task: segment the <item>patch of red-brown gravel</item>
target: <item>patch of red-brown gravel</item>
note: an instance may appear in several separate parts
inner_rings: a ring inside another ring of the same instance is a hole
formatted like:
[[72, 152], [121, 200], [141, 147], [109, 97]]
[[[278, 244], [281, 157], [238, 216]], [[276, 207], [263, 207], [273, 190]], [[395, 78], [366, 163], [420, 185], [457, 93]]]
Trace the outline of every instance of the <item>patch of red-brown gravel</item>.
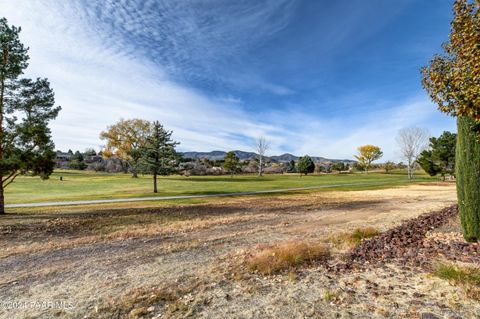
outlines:
[[388, 262], [393, 262], [401, 265], [420, 266], [418, 267], [428, 268], [432, 265], [432, 261], [441, 257], [451, 261], [459, 261], [471, 263], [476, 263], [480, 262], [480, 243], [469, 243], [456, 236], [451, 237], [441, 234], [426, 236], [433, 230], [440, 227], [458, 214], [458, 208], [456, 204], [441, 210], [425, 214], [407, 221], [399, 226], [384, 232], [372, 238], [361, 243], [348, 254], [347, 258], [347, 262], [337, 265], [337, 270], [342, 270], [357, 267], [361, 267], [367, 264], [380, 264]]

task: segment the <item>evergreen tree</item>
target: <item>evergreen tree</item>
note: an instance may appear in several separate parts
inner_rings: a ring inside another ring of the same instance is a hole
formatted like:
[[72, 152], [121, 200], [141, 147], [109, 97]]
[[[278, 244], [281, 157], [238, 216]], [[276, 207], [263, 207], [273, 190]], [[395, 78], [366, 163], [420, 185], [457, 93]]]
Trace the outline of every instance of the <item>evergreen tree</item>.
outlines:
[[346, 170], [345, 169], [345, 164], [342, 162], [337, 162], [333, 164], [332, 164], [331, 168], [333, 169], [331, 170], [335, 170], [339, 172]]
[[92, 148], [89, 148], [85, 150], [85, 155], [88, 156], [95, 156], [97, 155], [96, 151]]
[[458, 131], [456, 153], [456, 169], [457, 187], [458, 203], [460, 212], [461, 222], [465, 239], [469, 241], [480, 241], [480, 144], [478, 141], [478, 134], [476, 131], [478, 124], [471, 118], [467, 116], [459, 116], [457, 119], [457, 125]]
[[427, 173], [432, 176], [439, 174], [441, 174], [443, 180], [445, 180], [445, 174], [453, 174], [455, 167], [455, 158], [456, 142], [457, 134], [446, 131], [439, 137], [437, 138], [434, 137], [430, 138], [430, 150], [426, 150], [422, 152], [418, 160], [418, 162]]
[[295, 162], [296, 161], [292, 160], [288, 162], [286, 170], [287, 173], [296, 173], [296, 167]]
[[453, 6], [454, 16], [451, 26], [449, 41], [443, 45], [444, 54], [434, 56], [428, 66], [422, 69], [422, 84], [441, 111], [457, 117], [456, 171], [458, 200], [460, 216], [465, 239], [469, 241], [480, 241], [480, 101], [480, 44], [480, 1], [456, 0]]
[[298, 173], [306, 175], [309, 173], [313, 173], [315, 168], [315, 165], [312, 159], [307, 155], [306, 155], [298, 159], [299, 160], [297, 166], [297, 172], [300, 172]]
[[420, 155], [417, 161], [425, 172], [431, 176], [435, 176], [441, 172], [441, 167], [436, 164], [432, 154], [432, 150], [424, 150]]
[[76, 161], [82, 162], [84, 161], [84, 157], [83, 154], [78, 151], [76, 151], [73, 156], [72, 159], [74, 160], [78, 160]]
[[387, 161], [384, 165], [385, 172], [388, 174], [391, 171], [395, 168], [395, 163], [391, 161]]
[[34, 80], [20, 78], [28, 64], [28, 49], [18, 40], [21, 29], [14, 26], [10, 26], [4, 17], [0, 21], [0, 214], [4, 214], [4, 189], [21, 174], [37, 175], [46, 180], [53, 171], [55, 155], [54, 145], [51, 139], [51, 132], [48, 126], [49, 121], [55, 119], [61, 108], [55, 106], [54, 94], [47, 79], [38, 78]]
[[83, 170], [87, 168], [87, 166], [85, 162], [84, 161], [84, 156], [78, 151], [77, 150], [71, 158], [69, 164], [69, 168], [77, 170]]
[[172, 131], [166, 131], [158, 121], [154, 121], [151, 126], [151, 131], [147, 136], [144, 145], [139, 149], [141, 161], [141, 166], [143, 171], [153, 175], [153, 192], [158, 193], [157, 184], [157, 179], [158, 175], [170, 175], [175, 171], [179, 161], [179, 154], [175, 151], [175, 147], [180, 143], [171, 140]]
[[444, 180], [446, 174], [453, 174], [455, 169], [456, 144], [457, 134], [446, 131], [438, 138], [432, 137], [430, 140], [430, 146], [432, 150], [432, 156], [441, 170], [440, 174]]
[[239, 163], [239, 159], [237, 155], [232, 151], [227, 153], [226, 154], [224, 158], [224, 168], [229, 172], [230, 172], [232, 178], [238, 167]]

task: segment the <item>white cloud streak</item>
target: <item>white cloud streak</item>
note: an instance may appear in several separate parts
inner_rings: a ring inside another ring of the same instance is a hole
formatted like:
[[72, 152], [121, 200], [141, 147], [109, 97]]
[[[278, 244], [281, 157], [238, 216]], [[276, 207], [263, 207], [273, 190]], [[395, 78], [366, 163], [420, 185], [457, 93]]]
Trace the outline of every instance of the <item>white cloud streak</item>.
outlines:
[[[385, 105], [386, 112], [370, 112], [360, 115], [331, 118], [313, 117], [300, 107], [290, 112], [247, 112], [241, 99], [232, 95], [208, 96], [177, 81], [177, 69], [186, 77], [202, 77], [201, 69], [210, 77], [219, 76], [215, 68], [225, 66], [223, 61], [239, 58], [236, 54], [286, 27], [291, 16], [293, 1], [252, 2], [253, 6], [243, 7], [232, 1], [225, 16], [215, 5], [209, 14], [200, 14], [203, 6], [211, 5], [210, 1], [141, 1], [136, 4], [127, 0], [99, 2], [59, 1], [4, 0], [0, 4], [0, 12], [8, 18], [11, 24], [23, 26], [22, 39], [30, 48], [30, 66], [26, 75], [32, 77], [40, 76], [49, 78], [56, 93], [56, 100], [63, 108], [57, 120], [51, 124], [56, 147], [62, 149], [82, 149], [101, 146], [99, 132], [120, 118], [141, 118], [160, 121], [169, 129], [174, 131], [174, 138], [180, 141], [182, 150], [206, 151], [210, 150], [253, 149], [253, 139], [264, 135], [271, 145], [270, 155], [290, 151], [296, 154], [307, 154], [341, 158], [351, 158], [357, 146], [366, 143], [377, 144], [384, 148], [387, 159], [396, 159], [394, 140], [396, 131], [404, 126], [419, 125], [435, 116], [433, 109], [421, 98], [402, 104]], [[263, 80], [259, 77], [253, 77], [253, 84], [277, 95], [294, 94], [291, 90]], [[139, 48], [128, 42], [129, 37], [149, 42]], [[452, 127], [452, 122], [441, 118], [438, 123]]]

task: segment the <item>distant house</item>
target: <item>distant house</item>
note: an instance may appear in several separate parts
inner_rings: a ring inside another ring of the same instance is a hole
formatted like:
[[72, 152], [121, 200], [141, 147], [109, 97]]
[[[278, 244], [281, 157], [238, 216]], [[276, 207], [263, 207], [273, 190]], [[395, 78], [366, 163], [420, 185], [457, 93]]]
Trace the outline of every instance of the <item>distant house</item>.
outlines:
[[58, 168], [67, 168], [68, 166], [69, 161], [70, 161], [73, 154], [68, 152], [57, 151], [56, 154], [55, 161], [57, 169]]
[[99, 155], [86, 155], [85, 158], [85, 163], [89, 164], [94, 163], [102, 163], [103, 161], [103, 157]]
[[66, 153], [61, 151], [57, 151], [56, 154], [56, 161], [58, 162], [62, 162], [69, 161], [73, 155], [73, 154], [70, 153]]

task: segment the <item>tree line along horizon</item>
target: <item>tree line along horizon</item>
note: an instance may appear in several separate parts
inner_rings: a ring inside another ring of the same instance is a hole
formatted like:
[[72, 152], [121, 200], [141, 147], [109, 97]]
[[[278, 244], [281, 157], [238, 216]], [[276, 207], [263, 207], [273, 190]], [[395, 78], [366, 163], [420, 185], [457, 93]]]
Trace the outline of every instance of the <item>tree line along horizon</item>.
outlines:
[[[480, 241], [480, 45], [480, 3], [466, 0], [456, 0], [453, 5], [453, 17], [449, 39], [443, 46], [444, 52], [433, 57], [427, 66], [421, 69], [423, 87], [441, 111], [457, 118], [457, 137], [448, 132], [430, 142], [430, 150], [423, 146], [427, 136], [419, 128], [407, 128], [400, 131], [397, 140], [401, 146], [402, 156], [406, 159], [408, 177], [412, 178], [417, 161], [430, 174], [439, 173], [443, 175], [455, 171], [460, 217], [465, 240]], [[57, 117], [62, 107], [55, 105], [54, 92], [46, 78], [29, 79], [21, 77], [28, 64], [28, 50], [19, 39], [21, 28], [9, 25], [6, 18], [1, 18], [0, 24], [0, 215], [5, 213], [4, 190], [20, 175], [36, 175], [45, 180], [53, 172], [55, 153], [48, 123]], [[104, 155], [131, 159], [130, 169], [135, 176], [139, 171], [152, 173], [155, 193], [158, 175], [170, 174], [179, 157], [174, 147], [179, 144], [171, 138], [172, 132], [165, 130], [158, 121], [151, 122], [137, 119], [119, 121], [100, 134], [106, 142]], [[358, 148], [357, 161], [367, 171], [383, 154], [378, 146], [364, 145]], [[261, 137], [257, 142], [259, 176], [263, 174], [264, 156], [269, 144]], [[296, 170], [307, 175], [315, 166], [310, 156], [304, 156], [298, 161]], [[225, 156], [224, 168], [233, 171], [239, 159], [231, 151]], [[140, 128], [139, 133], [128, 131], [129, 120]], [[450, 156], [453, 148], [455, 156]]]
[[[305, 175], [312, 173], [331, 173], [335, 171], [341, 173], [358, 171], [368, 173], [369, 169], [382, 170], [388, 173], [396, 169], [408, 169], [411, 179], [417, 165], [431, 176], [441, 175], [443, 181], [447, 175], [454, 175], [456, 134], [446, 131], [439, 137], [428, 137], [427, 131], [417, 128], [407, 128], [400, 131], [397, 140], [403, 157], [407, 163], [389, 161], [378, 164], [372, 163], [381, 158], [383, 154], [380, 147], [368, 144], [358, 147], [358, 154], [354, 155], [357, 161], [344, 160], [322, 161], [315, 161], [308, 155], [300, 157], [296, 160], [282, 161], [273, 160], [264, 154], [268, 148], [268, 144], [265, 138], [260, 138], [256, 143], [255, 151], [259, 151], [258, 145], [263, 143], [262, 150], [251, 157], [242, 159], [237, 155], [237, 151], [226, 152], [223, 159], [195, 158], [186, 157], [180, 153], [172, 160], [170, 169], [165, 172], [189, 176], [194, 175], [213, 175], [247, 173], [256, 173], [260, 176], [264, 173], [297, 173]], [[80, 170], [88, 169], [100, 172], [115, 172], [132, 173], [132, 177], [137, 177], [138, 173], [149, 173], [142, 165], [141, 149], [144, 142], [144, 136], [148, 136], [149, 122], [145, 120], [137, 119], [126, 120], [122, 119], [117, 123], [108, 127], [106, 131], [101, 133], [102, 138], [108, 140], [107, 147], [103, 147], [98, 153], [91, 147], [82, 152], [69, 150], [65, 153], [57, 150], [56, 168]], [[420, 146], [414, 150], [415, 143]], [[408, 141], [403, 140], [404, 136], [408, 137]], [[409, 158], [409, 154], [413, 154], [413, 158]]]

